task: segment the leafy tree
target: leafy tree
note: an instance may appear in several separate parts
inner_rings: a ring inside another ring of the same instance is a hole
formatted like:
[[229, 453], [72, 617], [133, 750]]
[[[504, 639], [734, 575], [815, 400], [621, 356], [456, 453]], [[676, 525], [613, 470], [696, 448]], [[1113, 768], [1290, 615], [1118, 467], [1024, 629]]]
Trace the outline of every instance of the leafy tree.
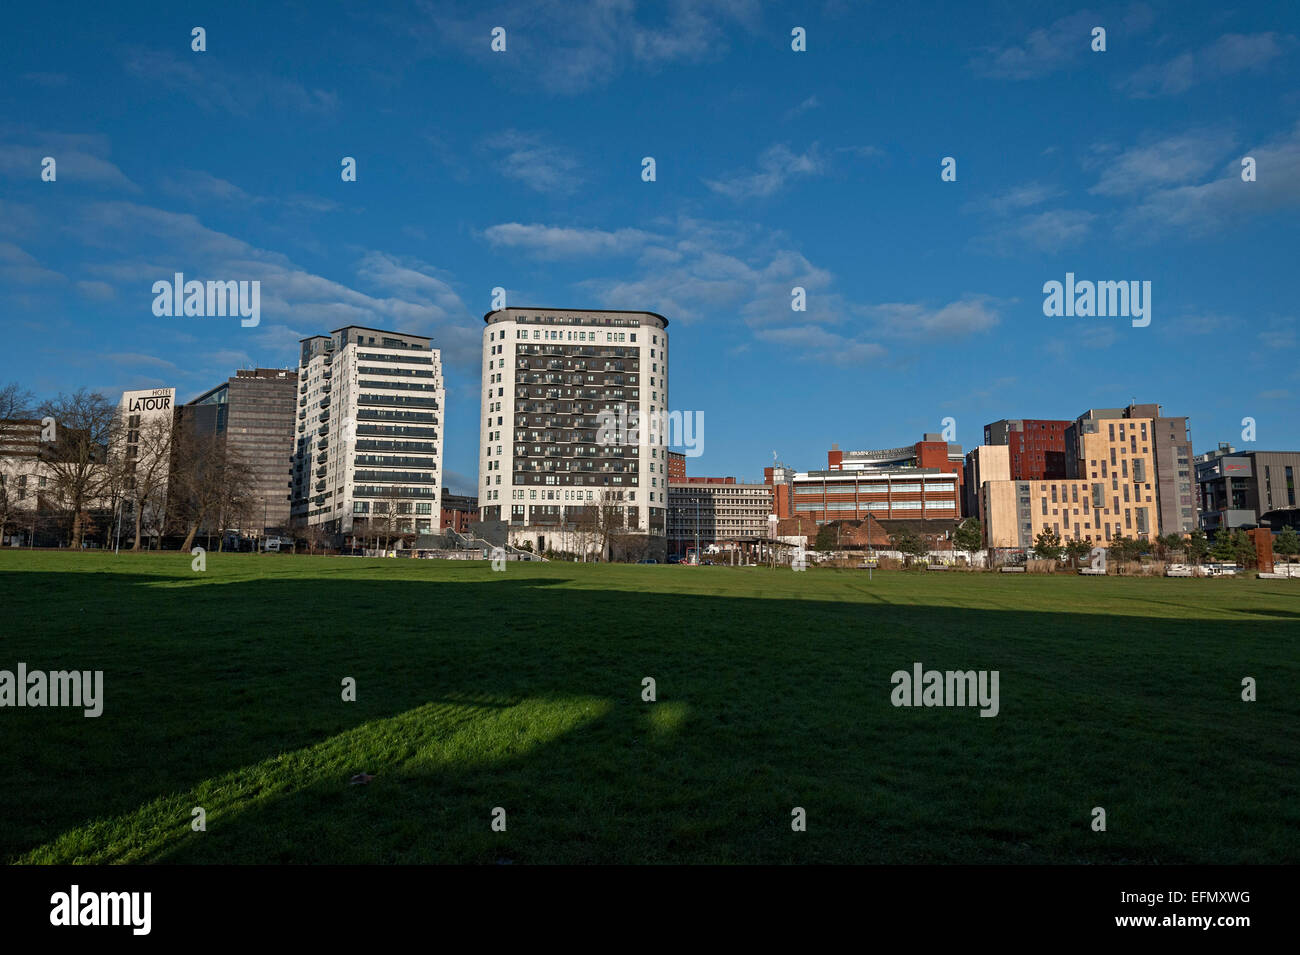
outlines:
[[826, 552], [834, 549], [836, 542], [836, 531], [828, 524], [821, 526], [818, 530], [814, 545], [814, 549], [820, 552]]
[[1252, 536], [1239, 530], [1233, 535], [1234, 551], [1234, 560], [1242, 567], [1253, 566], [1257, 561], [1258, 557], [1254, 540]]
[[1184, 552], [1189, 562], [1195, 565], [1200, 563], [1207, 555], [1209, 551], [1209, 545], [1203, 530], [1197, 528], [1191, 532], [1183, 547]]
[[1215, 531], [1214, 542], [1210, 552], [1216, 561], [1231, 562], [1236, 561], [1237, 549], [1237, 544], [1234, 533], [1224, 525]]
[[1040, 559], [1059, 560], [1061, 555], [1062, 542], [1060, 537], [1053, 528], [1044, 528], [1035, 538], [1034, 552]]
[[959, 525], [954, 534], [954, 543], [960, 549], [968, 552], [978, 550], [983, 546], [982, 524], [978, 519], [972, 517], [965, 520]]
[[1088, 541], [1080, 539], [1072, 539], [1065, 544], [1064, 550], [1066, 558], [1070, 560], [1072, 566], [1077, 568], [1080, 560], [1088, 557], [1092, 549], [1092, 544]]
[[1300, 537], [1292, 527], [1288, 526], [1281, 531], [1274, 539], [1273, 545], [1275, 553], [1286, 563], [1291, 563], [1300, 552]]
[[1122, 562], [1138, 560], [1146, 548], [1146, 542], [1121, 535], [1113, 539], [1108, 549], [1108, 559], [1114, 562]]
[[914, 531], [903, 528], [891, 534], [889, 539], [891, 547], [906, 556], [917, 557], [924, 555], [927, 551], [925, 543]]
[[1175, 533], [1171, 533], [1158, 538], [1163, 548], [1167, 551], [1185, 551], [1185, 539], [1179, 534]]

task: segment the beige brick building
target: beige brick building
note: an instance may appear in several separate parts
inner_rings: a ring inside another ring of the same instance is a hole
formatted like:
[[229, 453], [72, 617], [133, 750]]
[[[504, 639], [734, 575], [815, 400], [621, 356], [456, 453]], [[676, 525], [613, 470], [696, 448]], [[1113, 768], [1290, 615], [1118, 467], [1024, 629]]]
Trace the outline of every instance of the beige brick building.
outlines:
[[1053, 528], [1063, 541], [1080, 540], [1104, 545], [1118, 537], [1150, 539], [1160, 532], [1156, 487], [1154, 419], [1148, 418], [1095, 418], [1085, 414], [1071, 425], [1067, 437], [1069, 479], [1021, 481], [991, 479], [997, 468], [989, 468], [990, 476], [981, 475], [980, 509], [989, 547], [1026, 549], [1033, 546], [1036, 536], [1045, 528]]

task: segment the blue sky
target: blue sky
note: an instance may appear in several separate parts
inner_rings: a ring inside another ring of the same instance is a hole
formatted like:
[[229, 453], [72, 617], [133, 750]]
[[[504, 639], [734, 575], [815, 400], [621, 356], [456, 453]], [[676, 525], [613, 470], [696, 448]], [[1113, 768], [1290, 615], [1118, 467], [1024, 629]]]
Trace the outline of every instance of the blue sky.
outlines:
[[[671, 407], [705, 414], [704, 455], [687, 462], [691, 473], [758, 477], [774, 451], [796, 468], [824, 467], [826, 449], [899, 446], [955, 417], [957, 441], [973, 447], [987, 422], [1004, 417], [1069, 418], [1136, 398], [1191, 417], [1195, 447], [1300, 448], [1300, 344], [1296, 282], [1300, 185], [1300, 8], [1292, 3], [1142, 3], [1114, 5], [683, 2], [679, 3], [25, 4], [9, 8], [0, 50], [0, 314], [7, 346], [0, 381], [17, 380], [38, 393], [173, 386], [186, 401], [244, 367], [294, 365], [297, 339], [352, 323], [431, 334], [443, 351], [448, 385], [445, 466], [451, 487], [474, 488], [482, 318], [498, 285], [515, 305], [648, 308], [671, 319]], [[261, 280], [262, 324], [244, 329], [237, 319], [154, 317], [152, 283], [180, 271], [189, 278]], [[1069, 272], [1081, 279], [1151, 281], [1153, 321], [1043, 316], [1043, 284]], [[357, 182], [340, 180], [341, 157], [357, 158]], [[57, 158], [57, 182], [40, 181], [42, 157]], [[791, 287], [807, 288], [807, 312], [791, 311]], [[1244, 416], [1257, 419], [1257, 444], [1241, 443]], [[1241, 182], [1241, 157], [1256, 158], [1257, 182]], [[493, 26], [506, 28], [507, 52], [489, 50]], [[957, 181], [940, 181], [942, 157], [957, 159]], [[1089, 50], [1094, 25], [1107, 29], [1105, 53]], [[192, 27], [206, 28], [207, 52], [191, 51]], [[657, 181], [641, 181], [642, 157], [656, 158]], [[790, 50], [794, 26], [807, 30], [807, 52]]]

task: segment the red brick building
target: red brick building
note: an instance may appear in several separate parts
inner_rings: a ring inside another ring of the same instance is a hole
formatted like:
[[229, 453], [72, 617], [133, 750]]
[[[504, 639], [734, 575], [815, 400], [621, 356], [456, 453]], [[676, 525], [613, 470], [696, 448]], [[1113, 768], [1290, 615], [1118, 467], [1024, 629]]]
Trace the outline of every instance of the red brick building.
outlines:
[[880, 450], [843, 452], [835, 444], [827, 454], [827, 471], [887, 471], [910, 468], [931, 469], [956, 475], [959, 489], [963, 482], [964, 472], [964, 459], [961, 446], [944, 441], [940, 434], [926, 434], [921, 441], [909, 446]]
[[679, 452], [667, 451], [667, 474], [669, 483], [686, 480], [687, 475], [685, 459], [685, 455]]
[[450, 528], [462, 534], [469, 534], [471, 522], [479, 521], [479, 509], [477, 497], [450, 494], [444, 486], [442, 490], [440, 528], [445, 529]]
[[779, 518], [803, 515], [820, 523], [873, 518], [878, 521], [953, 522], [960, 519], [964, 476], [964, 459], [959, 445], [944, 441], [940, 435], [927, 433], [919, 443], [896, 448], [866, 451], [841, 451], [836, 444], [828, 453], [826, 471], [797, 472], [780, 465], [765, 469], [765, 481], [773, 486], [773, 506]]
[[792, 502], [792, 482], [795, 471], [780, 464], [764, 468], [764, 483], [773, 488], [773, 512], [782, 520], [792, 517], [794, 513]]
[[1053, 480], [1068, 478], [1067, 467], [1066, 430], [1074, 422], [1049, 419], [1004, 419], [984, 426], [984, 444], [1009, 446], [1010, 480]]

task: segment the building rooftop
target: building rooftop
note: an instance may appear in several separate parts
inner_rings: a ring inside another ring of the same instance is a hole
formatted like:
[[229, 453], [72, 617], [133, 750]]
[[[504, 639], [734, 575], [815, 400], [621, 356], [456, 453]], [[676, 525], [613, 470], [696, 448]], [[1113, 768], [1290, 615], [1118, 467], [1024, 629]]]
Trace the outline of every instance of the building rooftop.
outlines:
[[605, 313], [635, 315], [648, 315], [661, 320], [666, 328], [670, 321], [664, 316], [653, 311], [606, 308], [595, 309], [539, 306], [510, 306], [505, 308], [487, 311], [484, 316], [485, 323], [490, 321], [491, 317], [500, 313], [528, 311], [541, 312]]

